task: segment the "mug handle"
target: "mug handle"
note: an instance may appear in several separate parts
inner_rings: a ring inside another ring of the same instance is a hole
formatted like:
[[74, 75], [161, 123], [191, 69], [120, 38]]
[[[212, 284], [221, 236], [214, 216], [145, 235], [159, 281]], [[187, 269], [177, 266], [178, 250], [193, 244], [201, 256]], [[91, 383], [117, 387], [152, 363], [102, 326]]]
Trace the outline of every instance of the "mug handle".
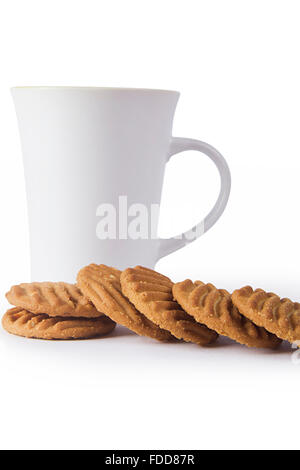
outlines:
[[221, 186], [218, 198], [214, 206], [204, 219], [189, 230], [174, 237], [166, 239], [159, 239], [158, 259], [163, 257], [185, 246], [198, 238], [212, 227], [222, 214], [227, 204], [230, 192], [231, 182], [231, 177], [229, 168], [227, 163], [223, 156], [213, 147], [207, 143], [192, 139], [186, 138], [172, 137], [168, 159], [172, 156], [181, 152], [189, 150], [196, 150], [206, 155], [214, 162], [218, 169], [221, 180]]

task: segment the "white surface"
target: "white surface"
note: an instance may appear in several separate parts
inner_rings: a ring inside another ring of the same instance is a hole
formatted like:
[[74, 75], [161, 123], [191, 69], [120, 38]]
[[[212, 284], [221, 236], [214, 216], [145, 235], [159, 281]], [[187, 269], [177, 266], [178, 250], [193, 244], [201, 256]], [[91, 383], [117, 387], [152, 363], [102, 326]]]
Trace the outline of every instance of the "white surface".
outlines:
[[[169, 1], [26, 1], [12, 0], [1, 4], [0, 21], [1, 64], [0, 87], [0, 189], [1, 211], [0, 278], [2, 297], [11, 284], [29, 280], [26, 208], [20, 146], [15, 115], [9, 89], [13, 85], [45, 85], [137, 86], [180, 90], [182, 94], [174, 124], [174, 136], [192, 136], [214, 144], [227, 159], [232, 172], [232, 191], [228, 206], [220, 221], [201, 239], [160, 262], [158, 268], [176, 280], [188, 277], [201, 279], [229, 289], [247, 284], [272, 290], [295, 300], [300, 300], [299, 204], [300, 198], [299, 82], [299, 2], [295, 1]], [[66, 343], [32, 341], [10, 336], [0, 331], [0, 396], [1, 402], [0, 447], [9, 448], [299, 448], [298, 430], [299, 412], [298, 404], [300, 367], [292, 364], [289, 346], [277, 353], [254, 351], [235, 345], [202, 349], [192, 345], [161, 345], [129, 334], [100, 340]], [[211, 162], [192, 154], [185, 154], [191, 165], [180, 155], [168, 163], [163, 198], [161, 236], [169, 236], [188, 228], [210, 209], [218, 191], [216, 171]]]

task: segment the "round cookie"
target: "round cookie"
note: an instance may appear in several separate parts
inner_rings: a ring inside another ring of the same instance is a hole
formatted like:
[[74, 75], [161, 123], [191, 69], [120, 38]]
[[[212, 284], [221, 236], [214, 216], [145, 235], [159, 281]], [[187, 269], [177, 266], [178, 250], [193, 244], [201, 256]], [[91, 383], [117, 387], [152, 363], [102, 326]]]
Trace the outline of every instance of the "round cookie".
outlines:
[[126, 269], [121, 275], [121, 283], [122, 291], [136, 307], [139, 310], [147, 317], [162, 328], [168, 330], [177, 338], [189, 342], [196, 343], [203, 346], [214, 342], [218, 336], [216, 332], [197, 322], [192, 316], [188, 315], [173, 298], [172, 291], [172, 282], [169, 278], [150, 269], [139, 266]]
[[232, 301], [242, 314], [258, 325], [263, 327], [280, 338], [288, 341], [292, 343], [300, 341], [300, 303], [293, 302], [289, 299], [285, 298], [280, 299], [279, 296], [273, 293], [268, 293], [261, 289], [254, 290], [249, 285], [240, 289], [235, 290], [232, 295]]
[[115, 327], [115, 323], [109, 318], [103, 315], [97, 318], [82, 318], [52, 317], [45, 314], [34, 314], [25, 310], [20, 307], [16, 307], [7, 311], [2, 318], [2, 325], [5, 330], [12, 334], [25, 337], [51, 340], [55, 339], [59, 340], [84, 339], [105, 335], [111, 332]]
[[160, 328], [138, 311], [126, 297], [122, 294], [120, 282], [121, 271], [114, 268], [102, 265], [91, 264], [81, 269], [78, 274], [77, 278], [78, 286], [86, 297], [91, 300], [96, 307], [106, 315], [116, 322], [130, 329], [139, 335], [149, 337], [161, 341], [169, 341], [173, 339], [171, 333]]
[[211, 284], [205, 284], [200, 281], [193, 282], [189, 279], [173, 285], [173, 294], [178, 303], [191, 315], [198, 321], [205, 324], [208, 327], [216, 331], [221, 335], [229, 337], [237, 342], [245, 345], [249, 347], [266, 348], [276, 348], [282, 341], [276, 336], [270, 333], [264, 328], [256, 326], [252, 321], [240, 314], [237, 308], [232, 304], [231, 295], [225, 290], [219, 290]]
[[37, 314], [46, 314], [50, 316], [84, 317], [91, 318], [98, 317], [102, 315], [88, 299], [86, 299], [76, 285], [63, 282], [35, 282], [31, 283], [24, 283], [11, 287], [10, 291], [6, 294], [6, 298], [11, 304]]

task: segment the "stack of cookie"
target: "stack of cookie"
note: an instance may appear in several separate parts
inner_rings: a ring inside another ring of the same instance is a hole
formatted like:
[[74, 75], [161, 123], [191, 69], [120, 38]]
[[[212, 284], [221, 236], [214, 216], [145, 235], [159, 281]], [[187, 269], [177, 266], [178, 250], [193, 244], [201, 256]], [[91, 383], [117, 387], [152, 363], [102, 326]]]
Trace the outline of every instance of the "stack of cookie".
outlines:
[[76, 285], [60, 282], [55, 283], [49, 282], [38, 282], [34, 283], [25, 283], [17, 286], [13, 286], [6, 295], [9, 302], [16, 307], [7, 311], [2, 320], [3, 327], [9, 332], [13, 334], [27, 337], [45, 339], [80, 339], [103, 335], [107, 334], [115, 328], [115, 322], [96, 309], [91, 302], [86, 299]]
[[6, 296], [10, 303], [16, 306], [5, 314], [2, 321], [3, 327], [11, 333], [23, 336], [47, 339], [68, 339], [87, 338], [106, 334], [113, 330], [116, 323], [125, 326], [139, 335], [145, 336], [161, 341], [182, 340], [204, 346], [215, 342], [219, 335], [227, 336], [239, 343], [249, 347], [266, 348], [276, 348], [284, 339], [293, 343], [300, 340], [300, 304], [294, 303], [288, 299], [280, 299], [276, 294], [267, 293], [260, 289], [254, 291], [250, 286], [234, 291], [232, 295], [224, 289], [217, 289], [214, 285], [196, 281], [187, 280], [175, 284], [167, 277], [153, 270], [139, 266], [122, 271], [103, 265], [92, 264], [80, 269], [77, 278], [77, 285], [50, 282], [25, 284], [12, 287]]

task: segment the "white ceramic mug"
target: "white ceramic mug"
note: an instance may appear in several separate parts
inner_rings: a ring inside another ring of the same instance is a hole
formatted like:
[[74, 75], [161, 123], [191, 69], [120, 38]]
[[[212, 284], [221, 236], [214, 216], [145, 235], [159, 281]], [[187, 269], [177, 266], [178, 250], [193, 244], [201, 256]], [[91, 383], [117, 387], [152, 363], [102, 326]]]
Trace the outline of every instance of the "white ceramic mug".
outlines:
[[[162, 257], [184, 246], [209, 229], [224, 211], [230, 193], [230, 173], [226, 162], [219, 152], [206, 143], [191, 139], [172, 137], [172, 124], [179, 93], [174, 91], [135, 89], [68, 87], [19, 87], [11, 89], [17, 113], [23, 153], [28, 206], [31, 254], [31, 273], [33, 281], [56, 280], [75, 281], [77, 270], [91, 262], [108, 264], [120, 268], [139, 264], [151, 267]], [[112, 227], [109, 237], [101, 236], [99, 222], [107, 204], [115, 208], [118, 223], [120, 201], [127, 203], [127, 207], [145, 207], [149, 212], [160, 204], [165, 165], [170, 156], [186, 150], [197, 150], [205, 154], [215, 162], [221, 177], [221, 189], [216, 204], [204, 220], [187, 232], [170, 239], [157, 239], [157, 220], [152, 221], [151, 237], [130, 237]]]

